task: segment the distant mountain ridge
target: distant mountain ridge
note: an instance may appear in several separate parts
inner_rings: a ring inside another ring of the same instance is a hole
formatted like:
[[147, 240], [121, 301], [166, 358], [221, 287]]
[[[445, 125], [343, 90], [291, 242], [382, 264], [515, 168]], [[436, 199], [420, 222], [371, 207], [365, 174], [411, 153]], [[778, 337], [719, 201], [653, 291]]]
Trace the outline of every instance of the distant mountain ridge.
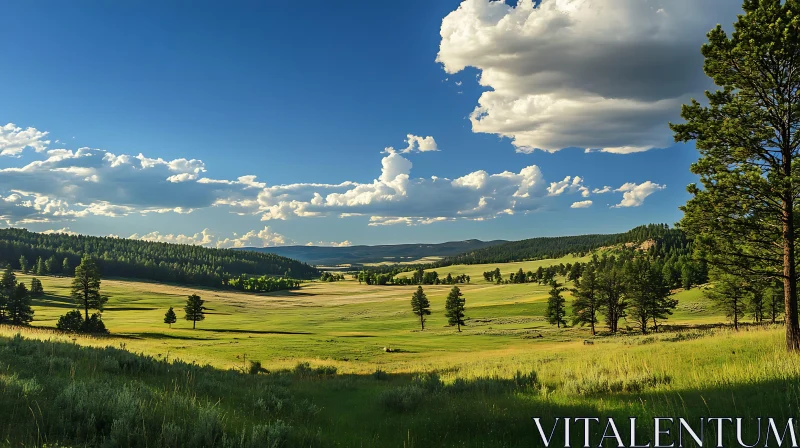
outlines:
[[370, 246], [364, 245], [341, 247], [311, 246], [284, 246], [257, 248], [253, 247], [241, 248], [239, 250], [269, 253], [298, 260], [312, 265], [325, 266], [333, 266], [343, 264], [358, 264], [388, 262], [410, 262], [427, 257], [447, 257], [477, 250], [487, 247], [509, 242], [505, 240], [484, 241], [473, 239], [462, 241], [456, 241], [433, 244], [413, 244], [379, 245]]

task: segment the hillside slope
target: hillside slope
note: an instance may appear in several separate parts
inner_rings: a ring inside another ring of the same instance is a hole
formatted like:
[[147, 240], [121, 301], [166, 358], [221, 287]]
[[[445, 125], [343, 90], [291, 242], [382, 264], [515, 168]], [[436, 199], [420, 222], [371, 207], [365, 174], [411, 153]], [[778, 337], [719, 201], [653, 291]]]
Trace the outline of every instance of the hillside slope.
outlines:
[[435, 244], [414, 244], [380, 245], [370, 246], [364, 245], [344, 247], [298, 246], [289, 246], [258, 248], [251, 247], [241, 249], [248, 251], [270, 253], [299, 260], [314, 265], [332, 266], [342, 264], [356, 264], [390, 262], [404, 262], [418, 260], [425, 257], [446, 257], [508, 242], [503, 240], [485, 241], [474, 240], [458, 241]]
[[34, 265], [38, 259], [49, 260], [47, 273], [70, 274], [70, 269], [78, 265], [82, 256], [86, 254], [96, 258], [104, 276], [121, 277], [198, 285], [219, 286], [229, 278], [243, 274], [281, 276], [287, 274], [293, 278], [308, 279], [321, 275], [317, 269], [299, 261], [272, 254], [224, 249], [215, 249], [192, 245], [183, 245], [107, 237], [59, 234], [41, 234], [13, 228], [0, 230], [0, 265], [7, 264], [16, 269], [20, 268], [21, 257], [25, 258], [29, 267]]

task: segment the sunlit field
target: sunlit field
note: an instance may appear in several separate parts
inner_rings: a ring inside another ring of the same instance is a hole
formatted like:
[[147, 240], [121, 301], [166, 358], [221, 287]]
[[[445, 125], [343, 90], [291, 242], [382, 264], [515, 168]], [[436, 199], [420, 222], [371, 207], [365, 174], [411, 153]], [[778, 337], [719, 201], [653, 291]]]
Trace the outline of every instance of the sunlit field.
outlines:
[[[113, 279], [103, 280], [102, 291], [110, 298], [102, 317], [112, 334], [107, 337], [71, 336], [52, 331], [58, 317], [74, 307], [68, 299], [69, 278], [43, 277], [45, 296], [35, 302], [35, 328], [3, 328], [0, 356], [5, 397], [17, 404], [1, 412], [0, 421], [11, 422], [41, 405], [41, 418], [65, 414], [51, 405], [74, 406], [63, 396], [78, 384], [105, 384], [107, 407], [74, 409], [67, 414], [78, 420], [87, 412], [119, 419], [122, 395], [139, 403], [131, 407], [149, 416], [119, 434], [135, 438], [135, 431], [145, 431], [153, 446], [170, 446], [169, 439], [205, 431], [210, 439], [199, 439], [185, 446], [206, 446], [202, 440], [231, 437], [230, 446], [354, 446], [421, 447], [538, 446], [539, 438], [530, 417], [583, 416], [669, 416], [696, 417], [734, 414], [744, 416], [792, 416], [798, 405], [800, 358], [785, 355], [780, 325], [747, 326], [736, 333], [702, 295], [702, 287], [675, 293], [680, 305], [659, 334], [591, 335], [587, 327], [554, 328], [543, 320], [548, 288], [534, 284], [496, 285], [484, 282], [481, 272], [499, 267], [505, 276], [520, 266], [525, 270], [569, 260], [559, 260], [439, 269], [439, 275], [468, 273], [473, 284], [463, 285], [468, 321], [461, 333], [446, 325], [444, 302], [449, 286], [425, 286], [433, 311], [423, 332], [409, 307], [413, 286], [366, 286], [352, 280], [332, 283], [310, 282], [297, 291], [260, 295]], [[194, 292], [204, 298], [210, 312], [194, 331], [190, 322], [180, 320], [171, 328], [161, 322], [170, 305], [181, 316], [186, 297]], [[35, 445], [43, 440], [35, 425], [7, 426], [11, 440]], [[186, 414], [214, 420], [200, 429], [189, 418], [168, 431], [157, 419]], [[86, 440], [63, 421], [65, 426], [49, 429], [50, 440]], [[257, 435], [247, 431], [255, 424], [265, 425]], [[253, 370], [250, 361], [259, 361], [264, 370]], [[15, 334], [41, 342], [14, 339]], [[124, 382], [138, 384], [133, 392]]]

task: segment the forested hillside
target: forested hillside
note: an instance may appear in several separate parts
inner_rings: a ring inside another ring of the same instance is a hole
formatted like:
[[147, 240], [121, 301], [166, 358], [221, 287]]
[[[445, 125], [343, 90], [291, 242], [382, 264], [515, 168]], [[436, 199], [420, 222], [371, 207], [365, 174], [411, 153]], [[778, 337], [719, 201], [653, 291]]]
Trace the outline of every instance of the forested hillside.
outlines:
[[71, 269], [78, 265], [82, 256], [86, 254], [96, 258], [104, 276], [133, 278], [167, 282], [213, 286], [227, 284], [229, 279], [245, 274], [259, 276], [286, 276], [299, 279], [309, 279], [321, 275], [317, 269], [301, 262], [273, 254], [225, 249], [214, 249], [191, 245], [182, 245], [107, 237], [77, 236], [62, 234], [45, 234], [30, 232], [24, 229], [0, 229], [0, 265], [8, 264], [15, 268], [23, 268], [23, 263], [41, 273], [62, 274], [71, 275]]
[[489, 241], [471, 240], [457, 241], [435, 244], [405, 244], [368, 246], [364, 245], [343, 247], [303, 246], [287, 246], [256, 248], [242, 248], [246, 250], [271, 253], [299, 260], [313, 265], [332, 266], [343, 264], [354, 264], [387, 262], [395, 263], [415, 261], [427, 257], [445, 257], [508, 242], [503, 240]]
[[458, 264], [474, 264], [499, 263], [546, 258], [556, 258], [575, 253], [579, 254], [588, 252], [597, 248], [622, 242], [622, 234], [613, 234], [601, 235], [589, 235], [554, 237], [540, 237], [506, 243], [488, 247], [445, 258], [436, 265], [444, 266]]
[[488, 247], [454, 256], [447, 257], [434, 265], [439, 266], [445, 266], [459, 264], [474, 264], [501, 263], [548, 258], [557, 258], [572, 254], [582, 255], [598, 248], [626, 243], [637, 244], [652, 240], [665, 243], [658, 245], [660, 250], [669, 251], [676, 248], [685, 252], [689, 243], [684, 233], [677, 229], [670, 229], [667, 224], [650, 224], [637, 227], [625, 233], [611, 234], [599, 234], [557, 237], [541, 237], [505, 243]]

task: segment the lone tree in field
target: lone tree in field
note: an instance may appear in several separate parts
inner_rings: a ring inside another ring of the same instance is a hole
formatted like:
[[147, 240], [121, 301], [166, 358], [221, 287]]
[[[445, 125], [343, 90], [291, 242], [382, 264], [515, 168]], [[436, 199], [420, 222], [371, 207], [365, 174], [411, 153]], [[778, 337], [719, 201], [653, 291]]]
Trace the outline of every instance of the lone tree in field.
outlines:
[[165, 312], [164, 323], [169, 325], [171, 329], [171, 325], [177, 322], [177, 317], [175, 312], [174, 311], [173, 307], [170, 307], [166, 313]]
[[[597, 316], [601, 305], [598, 278], [593, 263], [586, 267], [581, 276], [575, 278], [575, 287], [572, 292], [575, 299], [572, 304], [572, 308], [574, 317], [573, 322], [583, 325], [590, 324], [592, 335], [596, 335], [596, 328], [595, 326], [598, 322]], [[577, 262], [574, 266], [580, 266]]]
[[465, 317], [465, 299], [457, 286], [454, 286], [451, 290], [446, 300], [446, 316], [448, 319], [449, 326], [457, 326], [459, 332], [461, 332], [460, 327], [465, 325], [464, 319]]
[[79, 266], [76, 267], [75, 274], [71, 287], [71, 297], [78, 305], [84, 309], [85, 316], [85, 320], [89, 321], [89, 309], [95, 309], [102, 311], [104, 305], [108, 299], [100, 294], [100, 287], [101, 281], [98, 267], [90, 257], [84, 256]]
[[21, 255], [19, 261], [20, 266], [20, 270], [24, 273], [28, 273], [29, 266], [27, 258], [23, 255]]
[[566, 315], [565, 300], [562, 295], [562, 292], [566, 290], [563, 286], [553, 279], [550, 283], [551, 287], [549, 294], [548, 302], [546, 312], [546, 318], [551, 325], [555, 323], [559, 329], [563, 324], [566, 328], [566, 322], [564, 318]]
[[185, 319], [193, 322], [193, 329], [197, 328], [196, 327], [196, 323], [205, 319], [205, 310], [208, 309], [204, 307], [204, 301], [197, 294], [193, 294], [188, 297], [186, 305], [184, 308], [185, 314]]
[[14, 289], [14, 291], [7, 304], [7, 313], [9, 322], [14, 325], [26, 325], [33, 320], [34, 312], [31, 307], [31, 300], [30, 295], [24, 283], [18, 283]]
[[796, 166], [800, 148], [800, 34], [800, 3], [796, 0], [745, 0], [733, 34], [729, 37], [719, 25], [707, 35], [709, 40], [702, 48], [705, 72], [721, 89], [706, 93], [710, 105], [705, 106], [695, 100], [683, 107], [681, 115], [687, 123], [670, 125], [678, 142], [694, 141], [701, 158], [692, 165], [692, 172], [700, 176], [701, 188], [693, 184], [687, 189], [694, 197], [682, 208], [685, 214], [680, 226], [694, 237], [707, 256], [710, 265], [723, 272], [733, 274], [741, 272], [756, 280], [779, 279], [783, 281], [787, 350], [800, 351], [800, 326], [798, 320], [796, 257], [798, 195], [800, 191], [800, 171]]
[[414, 292], [412, 296], [411, 301], [412, 310], [415, 315], [419, 317], [421, 328], [424, 331], [425, 316], [431, 314], [429, 301], [423, 290], [422, 286], [418, 286], [418, 289]]

